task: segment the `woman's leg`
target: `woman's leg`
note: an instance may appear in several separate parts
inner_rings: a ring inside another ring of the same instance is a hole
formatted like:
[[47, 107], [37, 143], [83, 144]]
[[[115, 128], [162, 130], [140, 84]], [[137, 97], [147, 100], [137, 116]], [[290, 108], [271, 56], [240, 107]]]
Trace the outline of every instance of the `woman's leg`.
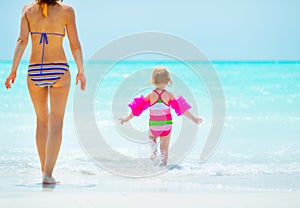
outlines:
[[60, 78], [57, 83], [50, 88], [50, 104], [49, 125], [49, 129], [47, 142], [46, 149], [46, 155], [45, 166], [44, 177], [52, 177], [53, 170], [56, 163], [61, 144], [62, 138], [62, 132], [63, 122], [65, 111], [70, 85], [70, 73], [68, 70], [65, 75]]
[[161, 136], [160, 139], [160, 143], [161, 159], [161, 164], [159, 165], [165, 166], [167, 165], [168, 155], [169, 141], [170, 143], [171, 132], [166, 136]]
[[37, 121], [36, 128], [36, 142], [40, 161], [41, 167], [42, 172], [44, 172], [44, 168], [46, 151], [46, 143], [48, 135], [48, 99], [48, 88], [37, 87], [29, 77], [27, 77], [27, 82], [28, 88], [32, 101], [36, 114]]

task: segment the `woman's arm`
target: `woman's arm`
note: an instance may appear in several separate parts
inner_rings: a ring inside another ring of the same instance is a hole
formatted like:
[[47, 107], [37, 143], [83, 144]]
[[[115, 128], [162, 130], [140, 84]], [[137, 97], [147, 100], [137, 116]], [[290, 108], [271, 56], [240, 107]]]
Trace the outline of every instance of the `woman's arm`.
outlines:
[[86, 83], [86, 79], [84, 74], [83, 59], [82, 50], [80, 42], [78, 37], [76, 25], [75, 13], [72, 7], [68, 7], [67, 12], [68, 15], [67, 20], [66, 27], [71, 50], [78, 69], [78, 73], [76, 77], [76, 83], [77, 85], [80, 80], [81, 86], [81, 90], [85, 90]]
[[27, 6], [26, 6], [23, 8], [21, 20], [20, 33], [18, 38], [16, 47], [14, 53], [12, 66], [11, 71], [6, 80], [5, 83], [6, 88], [9, 89], [11, 88], [11, 83], [14, 83], [16, 77], [16, 73], [21, 59], [28, 43], [29, 26], [26, 15], [26, 10]]

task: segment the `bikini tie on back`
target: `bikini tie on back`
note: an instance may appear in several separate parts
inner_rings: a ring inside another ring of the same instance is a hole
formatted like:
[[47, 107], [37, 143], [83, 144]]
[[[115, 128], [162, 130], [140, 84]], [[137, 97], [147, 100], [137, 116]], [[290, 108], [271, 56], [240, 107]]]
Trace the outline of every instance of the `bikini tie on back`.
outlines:
[[48, 4], [46, 3], [42, 3], [41, 6], [43, 15], [47, 18], [48, 16]]

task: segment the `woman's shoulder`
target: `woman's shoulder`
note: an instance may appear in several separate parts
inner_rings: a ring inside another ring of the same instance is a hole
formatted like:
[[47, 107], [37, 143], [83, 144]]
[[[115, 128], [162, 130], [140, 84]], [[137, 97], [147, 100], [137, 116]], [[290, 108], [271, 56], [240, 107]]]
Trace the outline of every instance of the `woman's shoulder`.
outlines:
[[23, 12], [27, 12], [31, 10], [36, 7], [36, 3], [32, 2], [34, 3], [31, 3], [24, 5], [22, 10]]
[[74, 11], [73, 7], [67, 4], [63, 3], [59, 3], [60, 7], [65, 11], [63, 12], [73, 13]]

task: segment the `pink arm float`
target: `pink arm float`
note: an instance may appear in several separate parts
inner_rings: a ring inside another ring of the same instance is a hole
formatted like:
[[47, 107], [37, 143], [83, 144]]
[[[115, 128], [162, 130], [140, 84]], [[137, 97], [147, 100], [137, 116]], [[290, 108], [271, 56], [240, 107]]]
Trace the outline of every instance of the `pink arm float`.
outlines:
[[141, 97], [134, 98], [132, 102], [127, 105], [131, 108], [131, 109], [134, 116], [138, 116], [145, 110], [149, 107], [149, 102], [145, 99], [143, 95], [139, 96]]
[[183, 115], [186, 111], [190, 109], [191, 107], [187, 101], [181, 96], [177, 97], [176, 99], [172, 100], [169, 101], [169, 106], [170, 104], [171, 108], [173, 108], [178, 116]]

